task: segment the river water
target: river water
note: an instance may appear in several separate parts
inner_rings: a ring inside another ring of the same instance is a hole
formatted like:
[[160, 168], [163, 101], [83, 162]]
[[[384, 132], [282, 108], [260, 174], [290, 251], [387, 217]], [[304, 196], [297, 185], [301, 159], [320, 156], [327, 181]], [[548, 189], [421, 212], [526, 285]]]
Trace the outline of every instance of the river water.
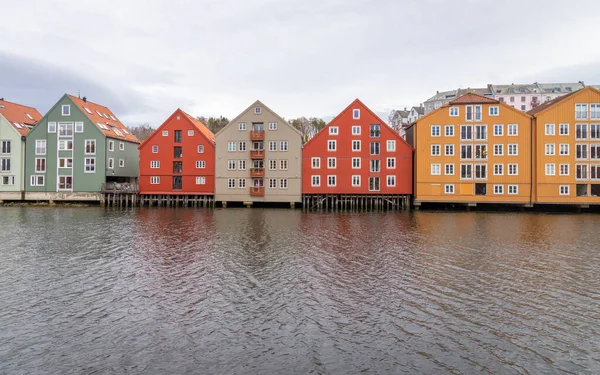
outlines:
[[599, 374], [600, 366], [600, 215], [460, 212], [366, 213], [309, 213], [285, 209], [138, 209], [123, 211], [96, 208], [34, 207], [1, 207], [0, 218], [0, 374], [365, 374]]

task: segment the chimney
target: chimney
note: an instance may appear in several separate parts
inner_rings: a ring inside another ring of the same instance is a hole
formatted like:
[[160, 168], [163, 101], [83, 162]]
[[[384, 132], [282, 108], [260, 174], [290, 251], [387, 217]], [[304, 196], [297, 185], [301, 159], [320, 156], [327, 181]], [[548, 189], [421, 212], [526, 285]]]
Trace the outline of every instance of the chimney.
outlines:
[[404, 107], [404, 111], [407, 111], [407, 107]]
[[87, 102], [87, 98], [84, 96], [82, 99], [84, 103]]

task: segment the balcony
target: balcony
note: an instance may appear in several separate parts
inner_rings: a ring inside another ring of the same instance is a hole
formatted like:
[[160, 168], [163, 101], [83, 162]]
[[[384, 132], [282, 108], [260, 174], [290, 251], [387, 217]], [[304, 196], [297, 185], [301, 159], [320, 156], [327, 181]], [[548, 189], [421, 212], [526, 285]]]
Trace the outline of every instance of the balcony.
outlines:
[[264, 150], [251, 150], [250, 155], [251, 153], [251, 159], [264, 159]]
[[264, 197], [264, 187], [251, 187], [250, 190], [250, 196]]
[[264, 176], [264, 169], [262, 168], [251, 168], [250, 172], [250, 176], [253, 178], [263, 178]]
[[254, 141], [264, 141], [265, 137], [265, 133], [264, 130], [252, 130], [250, 133], [251, 140]]

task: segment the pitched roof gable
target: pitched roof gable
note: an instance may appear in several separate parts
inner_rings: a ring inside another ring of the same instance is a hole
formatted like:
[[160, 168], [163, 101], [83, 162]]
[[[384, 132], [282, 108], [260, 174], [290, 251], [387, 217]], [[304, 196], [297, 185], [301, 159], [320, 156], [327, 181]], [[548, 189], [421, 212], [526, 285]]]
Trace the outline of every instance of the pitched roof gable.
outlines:
[[541, 104], [527, 112], [530, 116], [534, 116], [538, 114], [572, 96], [583, 92], [587, 89], [594, 89], [589, 86], [585, 88], [577, 91], [572, 92], [566, 95], [560, 96], [556, 98]]
[[23, 105], [2, 100], [0, 100], [0, 113], [20, 135], [24, 136], [29, 132], [30, 128], [34, 126], [43, 117], [37, 109]]
[[216, 140], [214, 133], [206, 126], [206, 125], [196, 118], [195, 118], [184, 111], [180, 109], [179, 109], [197, 129], [200, 132], [208, 139], [215, 144]]
[[99, 104], [70, 95], [67, 95], [81, 110], [83, 114], [87, 116], [106, 137], [129, 141], [129, 142], [140, 143], [140, 142], [114, 114], [106, 107]]
[[480, 95], [475, 93], [469, 92], [449, 102], [450, 105], [459, 104], [484, 104], [491, 103], [495, 104], [500, 102], [499, 101], [491, 98]]
[[280, 120], [287, 126], [297, 133], [302, 138], [302, 133], [297, 129], [290, 124], [282, 117], [259, 100], [257, 100], [233, 119], [225, 126], [215, 134], [215, 138], [217, 136], [235, 123], [243, 116], [248, 112], [254, 108], [259, 106], [267, 110], [276, 117]]
[[153, 133], [138, 146], [138, 149], [141, 149], [154, 138], [158, 133], [159, 135], [161, 131], [171, 120], [174, 117], [178, 114], [183, 115], [191, 124], [195, 128], [210, 141], [214, 144], [215, 142], [215, 137], [213, 133], [200, 121], [194, 118], [179, 108], [172, 113], [158, 128], [153, 131]]

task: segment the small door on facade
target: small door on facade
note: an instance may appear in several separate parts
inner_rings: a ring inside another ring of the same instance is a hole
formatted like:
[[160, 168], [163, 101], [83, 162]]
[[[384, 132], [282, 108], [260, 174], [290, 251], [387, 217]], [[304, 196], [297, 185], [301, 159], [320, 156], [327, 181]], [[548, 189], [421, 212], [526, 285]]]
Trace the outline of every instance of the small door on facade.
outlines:
[[182, 162], [180, 161], [176, 161], [178, 162], [173, 162], [173, 173], [182, 173]]
[[175, 190], [179, 189], [178, 190], [182, 189], [182, 177], [180, 176], [173, 176], [173, 187], [171, 187]]
[[262, 160], [253, 160], [253, 168], [256, 169], [263, 169], [264, 163], [264, 161]]
[[478, 195], [486, 195], [487, 193], [487, 184], [483, 183], [476, 183], [475, 186], [475, 194]]
[[181, 143], [182, 141], [182, 130], [175, 130], [174, 133], [174, 142], [177, 143]]
[[176, 158], [178, 159], [182, 157], [182, 147], [180, 146], [175, 146], [174, 149], [174, 158]]
[[264, 182], [263, 179], [253, 179], [253, 187], [257, 188], [262, 187], [264, 186]]

